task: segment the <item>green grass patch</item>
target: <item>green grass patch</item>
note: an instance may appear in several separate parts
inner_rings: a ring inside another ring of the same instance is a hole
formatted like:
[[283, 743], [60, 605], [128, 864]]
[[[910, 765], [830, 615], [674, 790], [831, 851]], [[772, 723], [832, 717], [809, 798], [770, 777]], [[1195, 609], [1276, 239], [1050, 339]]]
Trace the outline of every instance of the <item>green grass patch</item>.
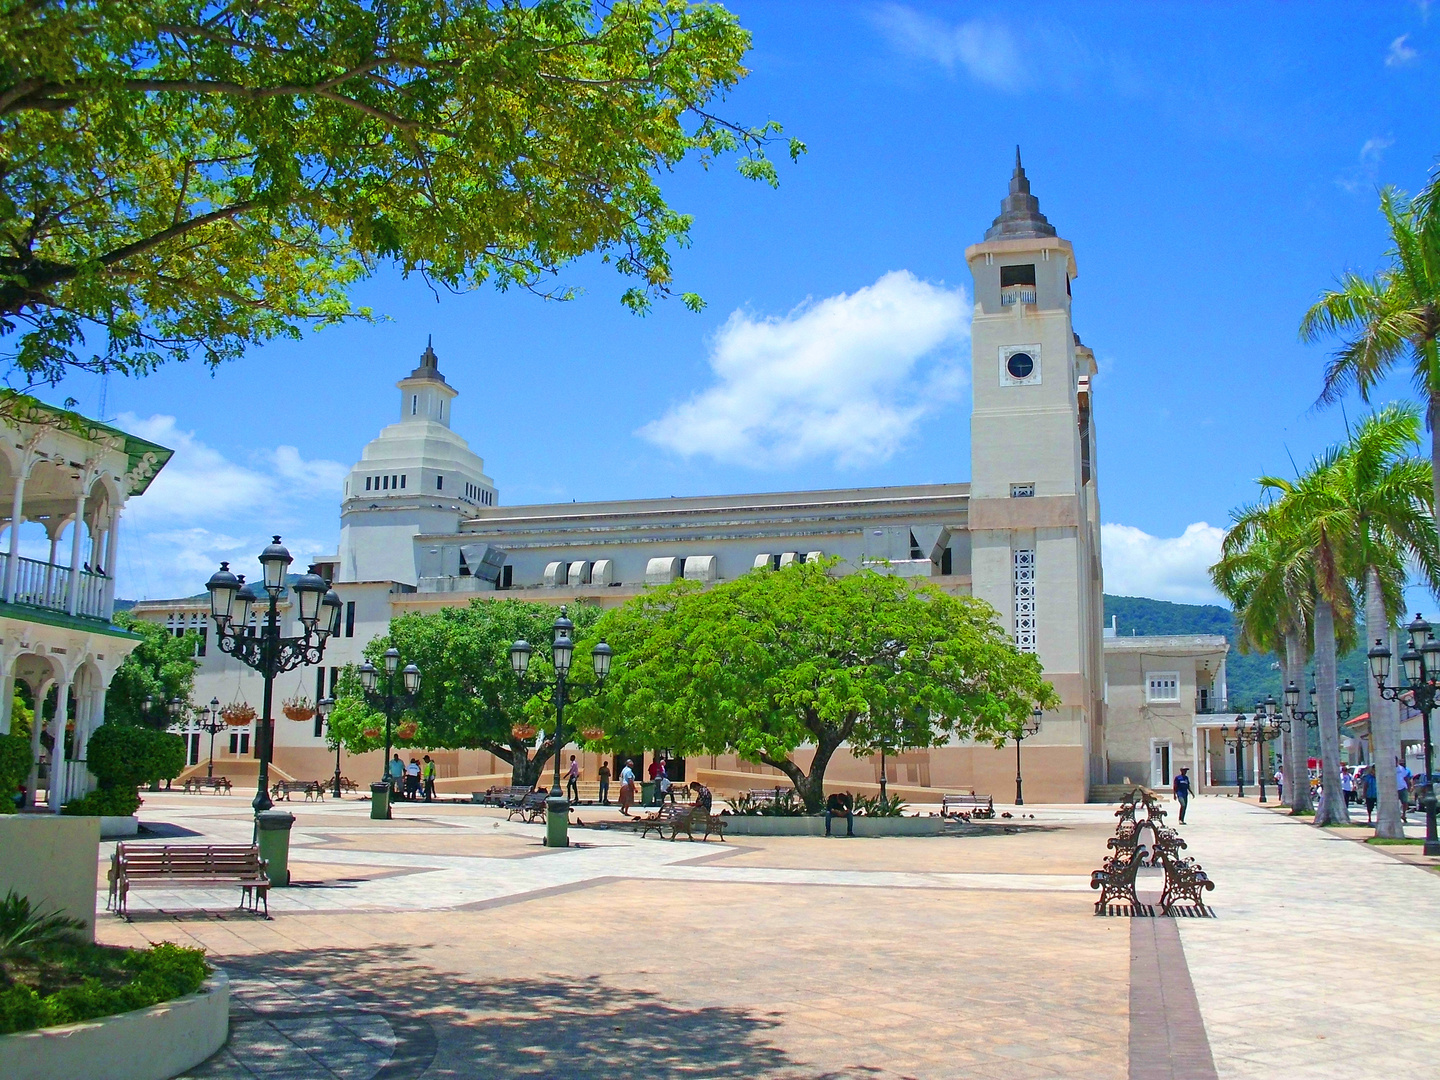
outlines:
[[1416, 846], [1424, 844], [1424, 838], [1389, 838], [1371, 837], [1366, 840], [1365, 843], [1381, 846]]

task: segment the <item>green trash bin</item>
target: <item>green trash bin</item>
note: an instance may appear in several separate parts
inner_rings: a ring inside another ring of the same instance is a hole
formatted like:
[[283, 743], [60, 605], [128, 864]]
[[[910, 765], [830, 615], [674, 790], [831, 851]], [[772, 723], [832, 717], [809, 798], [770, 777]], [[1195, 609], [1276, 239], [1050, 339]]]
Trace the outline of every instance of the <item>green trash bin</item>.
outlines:
[[380, 820], [387, 820], [391, 818], [390, 807], [391, 788], [387, 782], [376, 782], [371, 784], [371, 803], [370, 818]]
[[288, 886], [290, 878], [288, 868], [288, 852], [291, 828], [295, 819], [294, 815], [286, 811], [274, 809], [257, 814], [257, 831], [260, 856], [267, 862], [266, 873], [273, 887]]
[[641, 785], [642, 805], [649, 806], [653, 805], [655, 786], [654, 782], [650, 781], [643, 781]]

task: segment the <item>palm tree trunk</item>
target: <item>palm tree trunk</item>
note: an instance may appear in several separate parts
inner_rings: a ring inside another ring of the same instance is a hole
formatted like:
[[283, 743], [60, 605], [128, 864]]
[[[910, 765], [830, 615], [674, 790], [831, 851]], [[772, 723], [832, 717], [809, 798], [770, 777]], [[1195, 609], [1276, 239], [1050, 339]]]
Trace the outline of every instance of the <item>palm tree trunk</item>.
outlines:
[[1317, 825], [1347, 824], [1349, 819], [1340, 784], [1340, 753], [1336, 683], [1337, 655], [1333, 608], [1328, 601], [1317, 597], [1314, 618], [1314, 644], [1318, 721], [1321, 747], [1322, 799], [1314, 820]]
[[[1301, 814], [1312, 810], [1308, 772], [1308, 728], [1303, 720], [1294, 720], [1288, 736], [1284, 759], [1285, 797], [1292, 809], [1292, 814]], [[1305, 654], [1303, 638], [1299, 629], [1285, 635], [1285, 676], [1287, 684], [1291, 683], [1300, 688], [1304, 702], [1305, 675]]]
[[[1433, 505], [1435, 513], [1440, 514], [1440, 395], [1432, 391], [1428, 404], [1427, 421], [1431, 434], [1432, 482], [1435, 501]], [[1433, 341], [1431, 354], [1433, 357]]]
[[[1369, 694], [1371, 744], [1377, 779], [1377, 796], [1376, 837], [1403, 838], [1399, 802], [1392, 783], [1386, 783], [1384, 778], [1393, 773], [1393, 763], [1400, 751], [1398, 703], [1382, 699], [1373, 689]], [[1372, 566], [1366, 569], [1365, 585], [1366, 644], [1367, 648], [1378, 640], [1388, 640], [1391, 636], [1377, 569]], [[1363, 780], [1357, 783], [1357, 788], [1363, 796]]]

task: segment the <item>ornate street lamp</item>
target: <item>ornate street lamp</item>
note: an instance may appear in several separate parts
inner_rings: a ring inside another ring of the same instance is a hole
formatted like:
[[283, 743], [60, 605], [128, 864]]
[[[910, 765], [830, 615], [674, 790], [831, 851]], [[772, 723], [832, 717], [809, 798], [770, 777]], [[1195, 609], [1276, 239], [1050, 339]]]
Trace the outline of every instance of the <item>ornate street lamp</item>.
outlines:
[[[320, 663], [334, 620], [322, 622], [319, 617], [330, 587], [314, 568], [297, 579], [292, 588], [303, 633], [293, 637], [281, 637], [278, 602], [285, 589], [286, 569], [293, 560], [276, 535], [259, 557], [263, 570], [263, 593], [230, 572], [227, 562], [207, 582], [219, 648], [263, 675], [263, 711], [259, 733], [259, 770], [257, 793], [252, 803], [257, 815], [273, 807], [268, 790], [268, 775], [273, 746], [272, 700], [274, 679], [280, 674], [300, 666]], [[267, 603], [268, 610], [258, 628], [249, 625], [252, 606], [259, 601]]]
[[[1243, 798], [1243, 759], [1240, 748], [1247, 745], [1257, 745], [1257, 777], [1259, 785], [1259, 802], [1264, 803], [1268, 802], [1264, 776], [1268, 770], [1265, 743], [1277, 740], [1280, 734], [1291, 730], [1291, 721], [1278, 717], [1278, 705], [1273, 695], [1256, 702], [1253, 716], [1248, 725], [1243, 714], [1238, 716], [1236, 721], [1235, 740], [1239, 781], [1239, 796]], [[1222, 740], [1226, 737], [1228, 726], [1222, 726]], [[1285, 693], [1288, 701], [1289, 690]]]
[[[1409, 694], [1415, 708], [1421, 712], [1423, 729], [1425, 773], [1420, 804], [1426, 815], [1426, 834], [1423, 851], [1426, 856], [1440, 855], [1440, 839], [1437, 835], [1437, 812], [1440, 808], [1433, 786], [1433, 756], [1430, 721], [1440, 683], [1440, 643], [1433, 638], [1431, 625], [1418, 614], [1406, 628], [1410, 646], [1401, 656], [1406, 686], [1385, 686], [1390, 673], [1392, 655], [1390, 649], [1379, 639], [1368, 653], [1370, 672], [1383, 699], [1395, 701]], [[1379, 774], [1377, 761], [1377, 782], [1384, 782], [1384, 778]]]
[[[377, 690], [380, 671], [367, 660], [360, 665], [359, 674], [366, 701], [373, 708], [383, 710], [386, 719], [384, 756], [381, 781], [371, 785], [372, 796], [371, 817], [375, 819], [388, 819], [392, 816], [390, 807], [391, 797], [389, 766], [392, 750], [392, 728], [397, 710], [403, 712], [414, 707], [417, 701], [421, 672], [413, 663], [399, 669], [400, 653], [393, 645], [381, 656], [385, 679], [384, 691]], [[402, 688], [397, 692], [395, 682], [396, 671], [400, 670]], [[337, 746], [337, 791], [339, 762]]]
[[1043, 711], [1037, 707], [1033, 711], [1030, 719], [1022, 722], [1010, 733], [1016, 744], [1016, 795], [1015, 806], [1024, 806], [1021, 765], [1021, 744], [1023, 740], [1036, 734], [1040, 728]]
[[602, 640], [590, 651], [595, 682], [578, 687], [569, 681], [574, 651], [573, 622], [568, 619], [566, 606], [561, 606], [560, 616], [552, 624], [551, 660], [554, 671], [553, 680], [530, 678], [526, 675], [535, 648], [521, 638], [510, 647], [511, 666], [521, 690], [532, 696], [548, 692], [556, 713], [556, 724], [553, 739], [554, 767], [553, 787], [547, 801], [547, 847], [568, 847], [568, 816], [570, 807], [561, 786], [561, 760], [563, 745], [563, 712], [567, 703], [598, 693], [609, 673], [614, 651]]
[[325, 730], [335, 742], [336, 756], [336, 762], [333, 780], [333, 797], [338, 800], [342, 797], [341, 786], [341, 740], [329, 729], [329, 719], [335, 703], [333, 698], [327, 696], [316, 702], [316, 714], [325, 726]]
[[217, 698], [213, 698], [207, 707], [195, 710], [199, 716], [194, 722], [197, 727], [209, 733], [209, 757], [207, 765], [207, 779], [213, 779], [213, 762], [214, 740], [215, 734], [227, 726], [219, 716], [220, 708], [220, 703]]

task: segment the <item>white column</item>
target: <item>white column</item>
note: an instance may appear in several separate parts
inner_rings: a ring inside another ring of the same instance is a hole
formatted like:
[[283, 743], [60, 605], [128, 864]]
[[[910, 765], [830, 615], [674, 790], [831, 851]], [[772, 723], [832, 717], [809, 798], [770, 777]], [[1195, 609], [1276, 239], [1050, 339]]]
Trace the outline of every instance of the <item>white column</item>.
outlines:
[[36, 795], [38, 783], [38, 763], [43, 723], [43, 708], [49, 689], [53, 683], [52, 678], [41, 679], [38, 691], [34, 697], [35, 707], [31, 727], [31, 756], [32, 764], [27, 780], [27, 788], [26, 805], [33, 808], [36, 804]]
[[69, 582], [68, 613], [73, 615], [77, 614], [80, 585], [80, 574], [82, 547], [82, 539], [85, 527], [83, 518], [85, 499], [83, 487], [76, 501]]
[[19, 526], [23, 509], [23, 496], [25, 480], [28, 473], [28, 460], [16, 478], [11, 511], [11, 534], [4, 586], [3, 598], [6, 603], [13, 602], [18, 568]]
[[55, 582], [55, 564], [59, 541], [59, 534], [51, 536], [45, 583], [45, 600], [47, 605], [53, 603], [53, 593]]
[[0, 734], [9, 734], [12, 728], [13, 716], [14, 682], [13, 659], [7, 657], [3, 662], [4, 675], [0, 675]]
[[74, 755], [76, 762], [74, 786], [71, 790], [75, 797], [82, 796], [95, 788], [93, 776], [88, 770], [88, 740], [104, 722], [105, 688], [101, 678], [97, 677], [92, 680], [95, 685], [88, 693], [88, 704], [83, 742], [77, 740]]
[[115, 592], [115, 578], [118, 546], [117, 542], [120, 518], [120, 510], [117, 506], [112, 512], [111, 520], [105, 536], [104, 570], [106, 575], [105, 590], [105, 600], [101, 614], [108, 620], [112, 617]]
[[51, 812], [56, 814], [60, 813], [65, 797], [65, 778], [66, 764], [64, 747], [65, 731], [69, 716], [69, 697], [71, 682], [67, 679], [58, 684], [56, 709], [51, 724], [53, 742], [50, 769], [50, 782], [48, 792], [48, 805]]

